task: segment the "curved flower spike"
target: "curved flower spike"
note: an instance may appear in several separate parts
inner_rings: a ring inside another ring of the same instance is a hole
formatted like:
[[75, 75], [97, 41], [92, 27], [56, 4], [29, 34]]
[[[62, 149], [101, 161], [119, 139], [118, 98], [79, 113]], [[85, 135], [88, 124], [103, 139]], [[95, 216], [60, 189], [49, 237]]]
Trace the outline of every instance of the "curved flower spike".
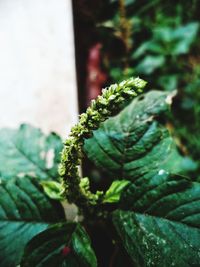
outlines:
[[97, 97], [96, 99], [91, 101], [91, 105], [87, 108], [86, 112], [81, 114], [79, 118], [79, 122], [72, 128], [68, 139], [64, 142], [64, 146], [61, 157], [61, 163], [59, 167], [59, 173], [62, 179], [64, 188], [64, 194], [68, 201], [77, 204], [80, 208], [85, 206], [89, 206], [97, 204], [102, 195], [102, 193], [98, 191], [96, 194], [91, 193], [89, 187], [89, 179], [86, 187], [79, 174], [78, 167], [80, 165], [83, 154], [82, 148], [83, 150], [84, 139], [92, 136], [92, 131], [98, 128], [101, 122], [105, 121], [106, 119], [119, 109], [120, 104], [125, 100], [133, 98], [142, 93], [146, 83], [145, 81], [139, 78], [130, 78], [130, 79], [123, 81], [118, 84], [113, 84], [109, 87], [102, 90], [102, 94]]

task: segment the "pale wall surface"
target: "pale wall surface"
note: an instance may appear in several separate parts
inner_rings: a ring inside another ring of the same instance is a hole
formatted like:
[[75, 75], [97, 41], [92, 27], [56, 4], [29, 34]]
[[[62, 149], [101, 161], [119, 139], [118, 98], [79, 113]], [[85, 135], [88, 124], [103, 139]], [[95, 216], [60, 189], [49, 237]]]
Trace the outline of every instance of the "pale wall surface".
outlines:
[[71, 0], [1, 0], [0, 3], [0, 127], [16, 127], [21, 123], [28, 122], [35, 126], [40, 127], [46, 132], [53, 130], [65, 137], [71, 127], [77, 119], [77, 95], [75, 77], [75, 62], [72, 23]]

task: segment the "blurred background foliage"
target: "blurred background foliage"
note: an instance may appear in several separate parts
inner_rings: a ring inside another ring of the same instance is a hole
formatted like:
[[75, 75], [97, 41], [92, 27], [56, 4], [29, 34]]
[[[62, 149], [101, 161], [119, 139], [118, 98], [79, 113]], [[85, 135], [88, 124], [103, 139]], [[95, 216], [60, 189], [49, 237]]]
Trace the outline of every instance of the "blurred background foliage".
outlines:
[[95, 97], [100, 91], [102, 87], [114, 82], [120, 81], [131, 76], [139, 76], [149, 82], [147, 90], [154, 89], [169, 91], [177, 90], [177, 94], [175, 98], [172, 110], [172, 114], [167, 123], [169, 129], [175, 137], [178, 146], [181, 153], [187, 157], [185, 163], [190, 171], [190, 175], [195, 178], [199, 176], [200, 164], [200, 42], [200, 38], [199, 34], [200, 28], [199, 10], [200, 6], [199, 1], [195, 0], [168, 1], [154, 0], [150, 1], [140, 0], [107, 0], [101, 1], [79, 0], [73, 2], [75, 31], [76, 55], [78, 79], [79, 94], [82, 112], [90, 99]]

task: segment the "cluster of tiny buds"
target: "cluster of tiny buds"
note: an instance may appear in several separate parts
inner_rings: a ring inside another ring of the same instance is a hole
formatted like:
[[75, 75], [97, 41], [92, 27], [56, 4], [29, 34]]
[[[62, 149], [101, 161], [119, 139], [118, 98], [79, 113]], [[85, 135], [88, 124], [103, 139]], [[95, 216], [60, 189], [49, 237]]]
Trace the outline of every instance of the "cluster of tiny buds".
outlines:
[[120, 105], [124, 100], [133, 98], [142, 93], [146, 83], [145, 81], [139, 78], [130, 78], [130, 79], [123, 81], [118, 84], [114, 84], [109, 87], [102, 90], [102, 95], [99, 95], [96, 99], [91, 101], [91, 105], [87, 108], [86, 112], [79, 116], [79, 121], [71, 130], [69, 137], [65, 142], [61, 157], [61, 163], [59, 167], [59, 173], [62, 178], [63, 182], [65, 196], [69, 202], [73, 202], [77, 203], [81, 199], [91, 199], [93, 195], [96, 200], [96, 195], [92, 194], [88, 188], [88, 192], [85, 190], [81, 190], [80, 185], [81, 179], [79, 175], [78, 168], [79, 165], [83, 156], [82, 150], [84, 142], [84, 139], [88, 138], [92, 136], [92, 131], [99, 127], [100, 123], [104, 121], [116, 111], [118, 110]]

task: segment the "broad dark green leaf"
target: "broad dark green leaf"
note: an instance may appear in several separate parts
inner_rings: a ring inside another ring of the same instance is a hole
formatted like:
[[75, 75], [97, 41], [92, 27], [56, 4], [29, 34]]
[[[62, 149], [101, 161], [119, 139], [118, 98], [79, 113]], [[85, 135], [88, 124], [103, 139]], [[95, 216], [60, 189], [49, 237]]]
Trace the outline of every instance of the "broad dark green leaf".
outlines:
[[20, 176], [28, 175], [38, 177], [41, 179], [57, 179], [58, 177], [57, 169], [60, 158], [59, 154], [62, 148], [62, 143], [60, 138], [54, 133], [52, 133], [47, 136], [44, 135], [40, 130], [29, 125], [23, 124], [20, 128], [16, 130], [8, 129], [4, 129], [0, 130], [0, 175], [4, 178], [11, 178], [16, 176]]
[[91, 243], [89, 238], [87, 234], [83, 228], [78, 224], [72, 223], [59, 224], [55, 225], [39, 234], [32, 239], [28, 244], [25, 250], [21, 265], [23, 267], [39, 267], [43, 266], [54, 267], [66, 266], [75, 267], [96, 267], [97, 265], [96, 257], [91, 247]]
[[[158, 120], [159, 117], [169, 110], [170, 98], [168, 94], [158, 91], [152, 91], [144, 95], [137, 97], [132, 103], [116, 116], [111, 118], [101, 125], [100, 129], [94, 132], [93, 137], [85, 141], [85, 145], [84, 147], [87, 155], [95, 164], [106, 172], [112, 177], [134, 180], [142, 176], [147, 176], [152, 177], [161, 168], [174, 169], [179, 170], [181, 158], [177, 152], [176, 152], [174, 143], [167, 130]], [[175, 160], [169, 162], [169, 160], [172, 155], [176, 154]]]
[[64, 213], [62, 207], [59, 203], [48, 198], [35, 178], [22, 177], [24, 178], [9, 179], [5, 181], [1, 181], [0, 190], [0, 267], [14, 267], [18, 265], [21, 259], [25, 245], [34, 236], [45, 229], [52, 224], [64, 220]]
[[[134, 182], [128, 185], [124, 190], [121, 195], [120, 203], [119, 204], [122, 209], [138, 211], [145, 211], [146, 213], [146, 208], [150, 205], [156, 201], [161, 201], [163, 197], [167, 196], [171, 197], [170, 193], [175, 193], [174, 195], [172, 194], [173, 199], [177, 200], [177, 196], [176, 193], [178, 193], [182, 190], [183, 191], [191, 185], [191, 181], [188, 180], [178, 175], [172, 175], [162, 169], [161, 168], [156, 175], [149, 179], [145, 177], [141, 177]], [[173, 200], [171, 205], [174, 205]], [[158, 202], [160, 206], [161, 202]], [[168, 204], [170, 203], [166, 202], [168, 206]], [[162, 206], [161, 209], [164, 207]], [[163, 201], [162, 204], [163, 205]]]
[[113, 221], [126, 249], [136, 266], [143, 267], [169, 267], [173, 266], [178, 267], [196, 267], [200, 266], [200, 184], [192, 182], [176, 175], [171, 176], [164, 172], [161, 172], [150, 180], [143, 181], [138, 179], [137, 184], [130, 184], [123, 192], [121, 200], [121, 209], [113, 213]]

